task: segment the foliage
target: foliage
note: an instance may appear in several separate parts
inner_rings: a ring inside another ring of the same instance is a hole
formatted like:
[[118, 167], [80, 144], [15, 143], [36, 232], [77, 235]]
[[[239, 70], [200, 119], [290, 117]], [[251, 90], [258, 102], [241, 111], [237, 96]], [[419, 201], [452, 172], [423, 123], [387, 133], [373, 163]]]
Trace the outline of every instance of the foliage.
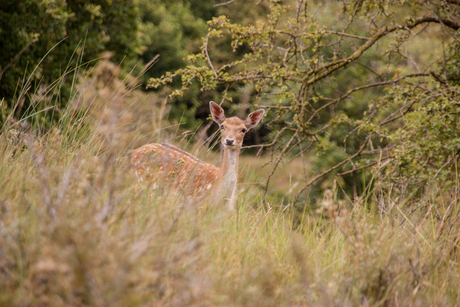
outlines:
[[[159, 53], [160, 56], [159, 60], [154, 69], [146, 72], [145, 77], [158, 77], [169, 70], [175, 70], [185, 65], [185, 59], [187, 55], [198, 51], [202, 36], [206, 35], [206, 25], [205, 21], [192, 12], [192, 1], [180, 1], [168, 2], [157, 0], [153, 1], [145, 0], [139, 1], [139, 8], [141, 20], [140, 29], [142, 40], [145, 50], [141, 57], [146, 64]], [[201, 14], [207, 14], [204, 10]]]
[[[237, 11], [227, 6], [219, 6], [218, 1], [206, 1], [186, 0], [170, 2], [160, 1], [140, 1], [142, 43], [147, 47], [141, 57], [145, 64], [159, 53], [159, 59], [153, 68], [146, 72], [144, 76], [145, 81], [152, 77], [160, 77], [166, 73], [186, 66], [188, 55], [199, 52], [203, 38], [206, 34], [206, 21], [221, 14], [233, 17], [245, 24], [252, 22], [256, 18], [260, 18], [268, 13], [267, 7], [263, 3], [255, 7], [253, 2], [239, 1]], [[192, 82], [188, 90], [169, 100], [170, 110], [170, 120], [176, 124], [180, 123], [182, 128], [194, 130], [209, 116], [208, 104], [210, 100], [220, 99], [218, 92], [200, 93], [199, 84]], [[221, 47], [213, 55], [215, 62], [222, 63], [236, 59], [231, 47], [226, 47], [225, 40], [211, 42]], [[229, 89], [228, 96], [235, 96], [235, 101], [239, 101], [240, 90]], [[176, 89], [180, 84], [180, 80], [175, 80], [169, 88]], [[217, 90], [223, 91], [226, 87], [222, 87]]]
[[[140, 43], [137, 29], [139, 21], [138, 8], [133, 0], [100, 0], [90, 2], [75, 0], [27, 0], [23, 1], [8, 0], [0, 2], [0, 24], [2, 52], [0, 56], [0, 95], [9, 112], [14, 112], [15, 118], [42, 110], [49, 110], [40, 114], [43, 121], [51, 125], [61, 114], [71, 94], [75, 71], [81, 66], [90, 67], [104, 50], [115, 52], [113, 59], [116, 63], [120, 63], [127, 57], [130, 62], [140, 49]], [[61, 76], [62, 80], [59, 90], [50, 85]], [[52, 102], [44, 105], [45, 96]], [[40, 96], [39, 100], [32, 98], [33, 95]]]
[[[258, 161], [260, 167], [271, 157], [276, 168], [299, 156], [291, 170], [306, 190], [315, 185], [316, 205], [302, 194], [285, 203], [290, 194], [274, 184], [274, 193], [268, 193], [255, 175], [243, 174], [237, 212], [231, 214], [204, 199], [197, 203], [170, 189], [158, 194], [137, 184], [128, 161], [129, 149], [154, 140], [183, 138], [175, 126], [164, 122], [168, 107], [158, 96], [135, 91], [117, 79], [120, 69], [105, 56], [89, 74], [67, 74], [85, 63], [81, 53], [68, 61], [62, 75], [43, 83], [43, 92], [23, 89], [7, 103], [20, 107], [24, 95], [36, 102], [30, 116], [38, 118], [43, 103], [52, 106], [61, 100], [47, 98], [49, 93], [65, 97], [65, 83], [71, 79], [75, 90], [58, 121], [37, 122], [38, 128], [28, 127], [23, 120], [0, 127], [0, 305], [9, 306], [106, 306], [395, 306], [460, 305], [460, 234], [457, 171], [459, 143], [459, 68], [460, 50], [456, 23], [458, 8], [448, 0], [449, 7], [428, 1], [362, 1], [272, 2], [268, 20], [237, 19], [255, 2], [210, 22], [211, 28], [199, 53], [188, 58], [192, 64], [151, 83], [159, 86], [175, 77], [191, 90], [177, 92], [176, 107], [192, 119], [202, 99], [240, 103], [233, 109], [244, 113], [253, 99], [269, 111], [265, 122], [269, 140], [258, 146], [270, 153]], [[184, 2], [179, 11], [188, 17], [206, 3], [189, 6]], [[266, 9], [264, 1], [252, 11], [247, 16], [257, 16]], [[183, 28], [177, 27], [171, 35], [176, 44]], [[279, 179], [276, 172], [263, 168], [269, 179]], [[231, 11], [236, 1], [219, 8], [220, 12]], [[12, 111], [3, 100], [0, 116]], [[354, 191], [354, 198], [343, 197], [341, 189]], [[30, 80], [45, 70], [38, 65]], [[200, 80], [201, 91], [189, 78]], [[45, 123], [48, 127], [47, 134], [39, 133]], [[241, 21], [241, 25], [230, 22], [229, 17]], [[374, 173], [360, 171], [373, 166]], [[45, 1], [48, 8], [59, 2]], [[66, 10], [66, 6], [56, 6], [56, 11]], [[360, 50], [376, 37], [374, 44]], [[25, 51], [13, 63], [20, 63]]]
[[[434, 181], [442, 182], [444, 189], [448, 190], [458, 185], [456, 176], [457, 172], [458, 155], [460, 151], [460, 135], [459, 116], [460, 88], [456, 85], [444, 85], [436, 82], [430, 89], [430, 84], [423, 88], [419, 83], [418, 88], [410, 84], [405, 84], [393, 88], [381, 103], [389, 106], [396, 105], [401, 106], [406, 114], [403, 117], [404, 123], [393, 132], [378, 131], [380, 136], [389, 138], [391, 142], [391, 157], [385, 157], [381, 163], [388, 159], [388, 165], [380, 166], [402, 189], [425, 187]], [[392, 111], [393, 117], [387, 119], [387, 121], [397, 120], [401, 115]]]
[[[183, 87], [173, 92], [172, 96], [180, 95], [196, 80], [200, 81], [202, 91], [212, 91], [226, 86], [235, 88], [247, 83], [254, 87], [256, 104], [269, 109], [267, 126], [271, 130], [270, 141], [259, 146], [265, 149], [276, 148], [280, 154], [273, 161], [275, 169], [284, 156], [298, 155], [315, 148], [319, 162], [330, 156], [330, 164], [318, 168], [318, 173], [304, 182], [304, 192], [315, 186], [314, 196], [333, 182], [333, 175], [339, 174], [345, 183], [344, 190], [357, 196], [364, 190], [366, 184], [357, 180], [355, 173], [390, 159], [394, 165], [406, 166], [400, 158], [406, 155], [406, 151], [393, 152], [411, 146], [414, 136], [422, 133], [420, 123], [438, 125], [447, 117], [451, 123], [458, 122], [458, 114], [455, 108], [458, 99], [451, 94], [456, 91], [444, 76], [439, 77], [438, 67], [449, 67], [449, 71], [458, 71], [458, 48], [452, 47], [449, 56], [442, 52], [443, 46], [451, 44], [457, 40], [459, 8], [454, 1], [431, 1], [417, 2], [395, 1], [349, 1], [313, 3], [300, 0], [283, 2], [271, 1], [268, 19], [258, 19], [247, 25], [233, 23], [226, 15], [209, 20], [209, 28], [200, 53], [188, 57], [189, 66], [166, 74], [161, 78], [150, 80], [150, 87], [159, 87], [180, 77]], [[421, 158], [445, 140], [458, 135], [456, 125], [445, 125], [443, 131], [436, 134], [430, 133], [420, 141], [419, 148], [426, 154], [406, 157], [413, 160], [408, 165], [418, 165]], [[230, 36], [229, 43], [238, 59], [216, 64], [212, 55], [221, 46], [211, 45], [211, 41], [218, 41]], [[435, 153], [439, 162], [430, 163], [435, 172], [449, 160], [449, 179], [452, 183], [455, 173], [451, 167], [457, 160], [450, 158], [458, 145], [452, 144], [448, 150], [440, 149]], [[440, 94], [442, 101], [434, 102], [430, 88], [423, 86], [429, 81]], [[424, 172], [425, 178], [430, 178], [433, 173], [426, 168], [406, 170], [410, 173]], [[392, 116], [403, 113], [403, 118], [395, 128]], [[409, 98], [396, 97], [393, 92], [401, 89]], [[442, 112], [431, 119], [424, 117], [428, 112]], [[427, 44], [434, 47], [428, 51], [420, 46]], [[427, 99], [427, 103], [412, 104], [420, 99]], [[435, 67], [430, 64], [433, 60], [440, 64]], [[441, 108], [432, 106], [441, 102]], [[248, 51], [238, 53], [241, 48]], [[226, 98], [226, 90], [222, 99]]]

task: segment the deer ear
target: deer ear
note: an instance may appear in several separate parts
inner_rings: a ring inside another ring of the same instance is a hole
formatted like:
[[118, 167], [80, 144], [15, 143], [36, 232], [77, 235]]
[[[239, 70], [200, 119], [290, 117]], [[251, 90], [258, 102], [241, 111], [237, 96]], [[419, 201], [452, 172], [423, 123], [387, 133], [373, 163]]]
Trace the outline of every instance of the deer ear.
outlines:
[[256, 126], [260, 121], [262, 119], [265, 112], [265, 110], [264, 109], [260, 109], [258, 110], [253, 112], [249, 114], [247, 119], [245, 120], [245, 124], [248, 129], [250, 129]]
[[224, 122], [226, 118], [224, 112], [224, 110], [217, 104], [213, 101], [210, 101], [210, 110], [213, 120], [220, 125]]

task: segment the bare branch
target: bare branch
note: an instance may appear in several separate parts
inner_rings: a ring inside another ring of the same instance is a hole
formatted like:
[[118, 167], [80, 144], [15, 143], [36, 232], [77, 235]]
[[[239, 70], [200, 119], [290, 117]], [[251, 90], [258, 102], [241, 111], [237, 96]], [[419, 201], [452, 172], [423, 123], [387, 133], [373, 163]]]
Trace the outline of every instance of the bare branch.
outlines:
[[[304, 84], [308, 86], [313, 84], [329, 75], [335, 71], [345, 66], [358, 58], [378, 40], [387, 35], [398, 30], [407, 29], [411, 29], [421, 24], [433, 22], [436, 23], [441, 23], [456, 30], [460, 29], [460, 24], [454, 21], [442, 18], [426, 16], [424, 17], [420, 17], [408, 20], [405, 25], [398, 25], [390, 27], [386, 26], [381, 28], [360, 47], [352, 54], [349, 57], [328, 63], [307, 72], [304, 78]], [[313, 78], [309, 79], [310, 76], [323, 70], [327, 70]]]
[[22, 54], [23, 53], [37, 40], [31, 40], [25, 47], [20, 50], [0, 72], [0, 80], [1, 80], [3, 75], [11, 66]]
[[361, 155], [373, 155], [382, 153], [386, 151], [388, 151], [394, 148], [396, 146], [392, 145], [387, 145], [386, 147], [372, 150], [363, 151], [362, 150]]
[[284, 156], [286, 151], [289, 147], [292, 141], [296, 138], [297, 134], [297, 131], [285, 145], [279, 155], [271, 172], [268, 176], [266, 182], [265, 190], [263, 198], [264, 200], [268, 191], [268, 187], [270, 180], [277, 168], [281, 160]]
[[446, 81], [441, 78], [441, 76], [440, 76], [434, 72], [433, 71], [429, 73], [440, 83], [445, 84], [446, 84]]
[[[333, 72], [343, 67], [349, 63], [357, 59], [378, 40], [385, 35], [386, 35], [388, 30], [387, 27], [384, 27], [378, 31], [372, 37], [368, 39], [366, 43], [359, 48], [350, 56], [344, 59], [342, 59], [328, 63], [308, 72], [304, 78], [305, 85], [308, 86], [313, 84], [329, 75]], [[311, 79], [307, 79], [312, 75], [317, 73], [325, 69], [327, 70], [322, 73]]]
[[350, 161], [360, 155], [363, 150], [367, 144], [370, 138], [370, 136], [368, 136], [360, 148], [355, 154], [339, 163], [322, 173], [316, 176], [307, 183], [299, 192], [296, 196], [293, 202], [295, 204], [302, 193], [316, 181], [331, 172], [339, 167], [345, 163]]
[[261, 148], [274, 146], [284, 131], [288, 129], [288, 127], [283, 127], [277, 134], [274, 139], [272, 143], [268, 144], [263, 144], [247, 146], [246, 146], [241, 147], [245, 149], [250, 148]]
[[213, 5], [213, 7], [217, 7], [226, 5], [231, 3], [235, 1], [236, 0], [231, 0], [226, 2]]
[[339, 163], [320, 174], [316, 176], [307, 183], [305, 187], [307, 187], [314, 183], [316, 181], [324, 176], [329, 173], [338, 168], [347, 162], [349, 162], [351, 161], [358, 156], [359, 156], [364, 149], [368, 142], [369, 142], [370, 136], [367, 136], [367, 137], [363, 143], [360, 148], [356, 153]]
[[353, 93], [360, 90], [381, 86], [397, 83], [402, 80], [407, 78], [424, 76], [428, 76], [430, 74], [426, 73], [414, 73], [412, 74], [408, 74], [395, 79], [386, 81], [369, 84], [351, 89], [346, 93], [340, 97], [322, 106], [314, 111], [307, 121], [307, 122], [311, 122], [312, 119], [322, 110], [341, 101], [349, 96]]
[[206, 39], [204, 47], [205, 54], [211, 69], [212, 70], [216, 80], [217, 78], [218, 80], [218, 76], [216, 70], [214, 68], [208, 53], [207, 47], [208, 45], [209, 36], [207, 37], [206, 38]]
[[460, 29], [460, 25], [458, 22], [444, 18], [429, 16], [424, 16], [426, 17], [422, 17], [416, 18], [413, 22], [414, 26], [411, 27], [409, 23], [408, 27], [412, 28], [420, 24], [429, 22], [440, 23], [445, 25], [455, 30], [456, 30]]
[[340, 35], [340, 36], [344, 36], [358, 39], [363, 40], [368, 40], [369, 38], [370, 37], [366, 37], [350, 34], [341, 32], [333, 31], [328, 31], [330, 30], [326, 31], [326, 33]]
[[351, 169], [351, 170], [336, 174], [339, 176], [341, 176], [352, 173], [356, 171], [371, 167], [372, 166], [378, 163], [380, 161], [377, 161], [373, 162], [369, 164], [356, 168]]

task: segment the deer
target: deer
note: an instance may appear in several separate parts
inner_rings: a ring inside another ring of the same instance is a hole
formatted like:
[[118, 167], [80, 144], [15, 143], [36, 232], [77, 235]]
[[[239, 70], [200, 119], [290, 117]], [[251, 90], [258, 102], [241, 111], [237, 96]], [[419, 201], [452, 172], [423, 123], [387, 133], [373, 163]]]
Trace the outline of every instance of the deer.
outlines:
[[166, 182], [175, 188], [179, 188], [191, 197], [202, 197], [208, 195], [213, 195], [212, 200], [216, 203], [221, 201], [226, 202], [229, 210], [234, 210], [237, 193], [237, 187], [239, 157], [245, 134], [251, 129], [258, 125], [266, 110], [260, 109], [250, 113], [245, 120], [235, 117], [226, 117], [223, 109], [216, 102], [210, 101], [210, 111], [213, 121], [219, 125], [221, 138], [221, 145], [223, 149], [222, 164], [218, 167], [207, 163], [173, 145], [164, 143], [153, 143], [142, 146], [132, 152], [131, 163], [134, 168], [134, 172], [140, 183], [147, 182], [154, 187]]

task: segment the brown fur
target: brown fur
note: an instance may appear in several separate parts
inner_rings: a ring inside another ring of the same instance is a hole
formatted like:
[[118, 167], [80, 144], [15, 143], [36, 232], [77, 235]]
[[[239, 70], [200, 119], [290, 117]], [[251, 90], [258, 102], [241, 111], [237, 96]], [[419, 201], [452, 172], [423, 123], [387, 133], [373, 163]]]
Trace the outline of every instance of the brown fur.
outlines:
[[222, 164], [220, 168], [204, 162], [190, 154], [172, 145], [155, 143], [145, 145], [133, 151], [131, 162], [135, 169], [135, 173], [141, 183], [145, 181], [157, 187], [166, 182], [192, 196], [200, 196], [207, 192], [213, 191], [218, 198], [229, 199], [229, 209], [233, 209], [236, 193], [236, 185], [238, 169], [238, 159], [245, 133], [258, 124], [264, 113], [263, 109], [251, 113], [245, 121], [236, 117], [226, 118], [223, 109], [214, 102], [210, 102], [211, 115], [221, 128], [221, 142], [224, 149]]

